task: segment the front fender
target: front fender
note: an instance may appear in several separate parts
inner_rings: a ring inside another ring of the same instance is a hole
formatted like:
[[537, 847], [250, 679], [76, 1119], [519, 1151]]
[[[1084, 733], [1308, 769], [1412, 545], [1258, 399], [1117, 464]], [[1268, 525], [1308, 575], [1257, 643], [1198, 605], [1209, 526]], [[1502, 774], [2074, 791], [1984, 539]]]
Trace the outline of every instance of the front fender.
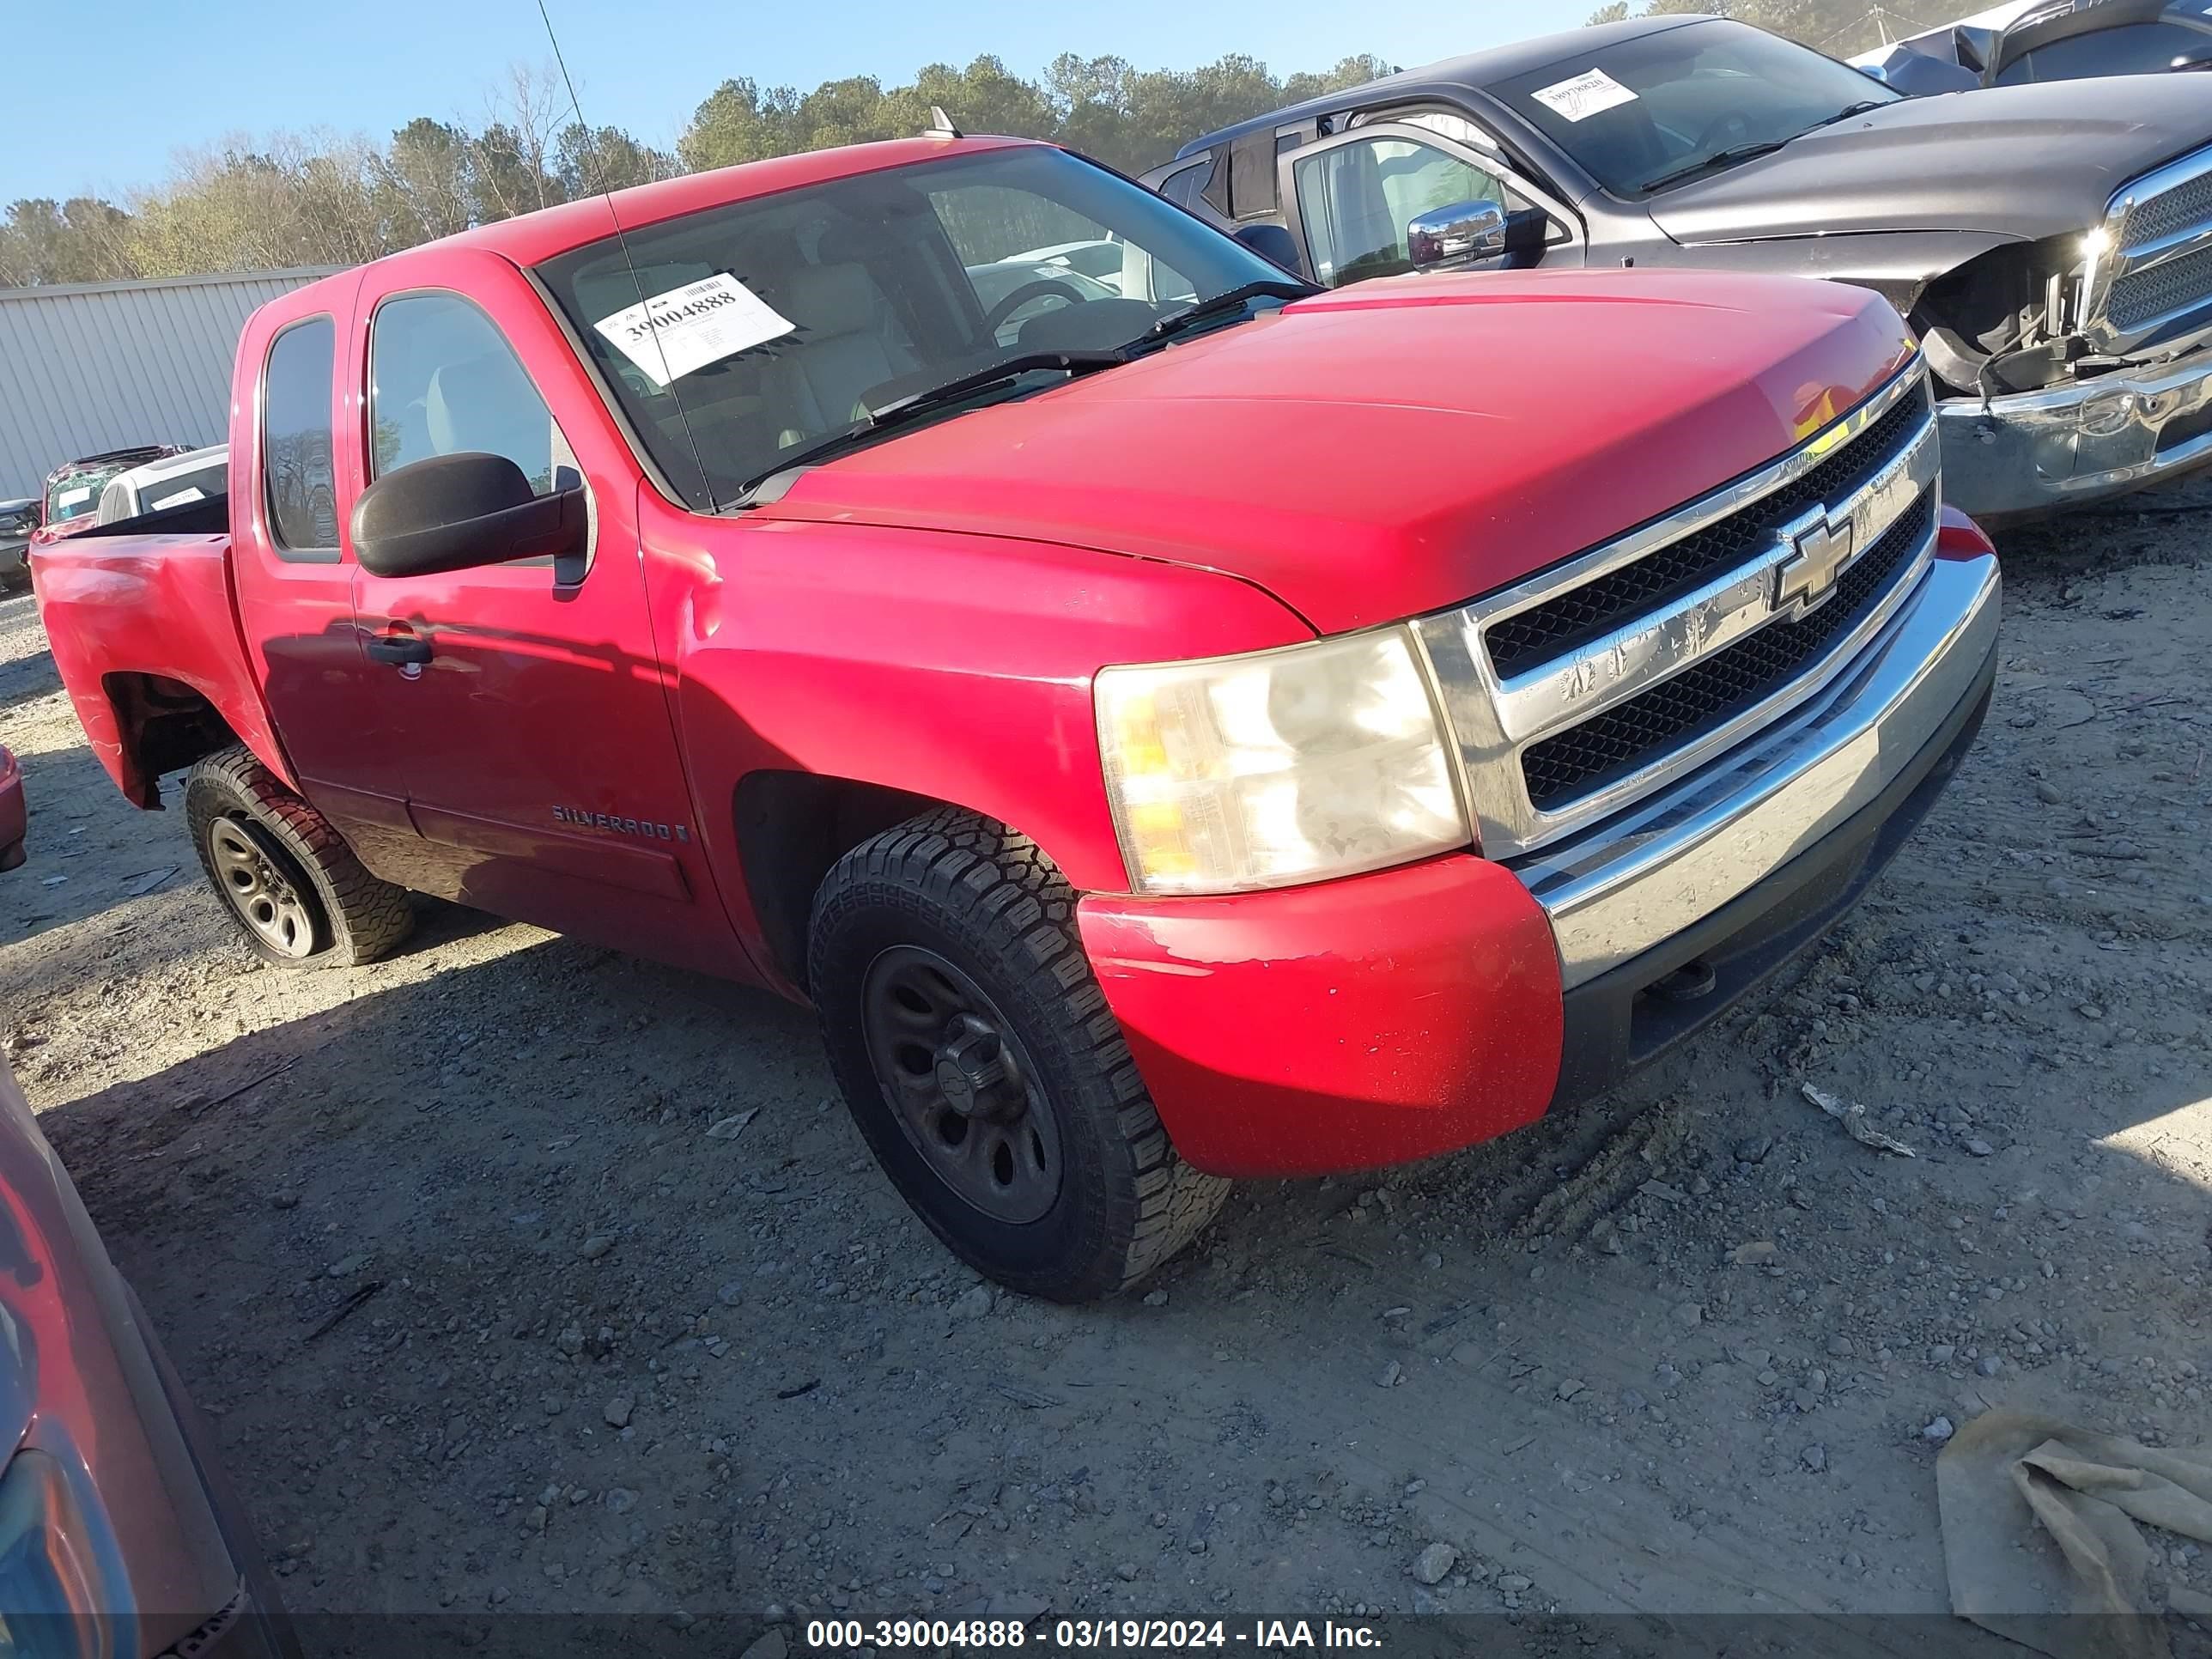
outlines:
[[756, 939], [735, 851], [734, 790], [763, 769], [847, 779], [959, 805], [1015, 826], [1037, 842], [1079, 890], [1125, 891], [1128, 886], [1103, 786], [1091, 680], [1105, 665], [1240, 653], [1310, 639], [1313, 631], [1278, 600], [1239, 579], [1171, 564], [1002, 538], [832, 523], [703, 520], [671, 513], [649, 528], [658, 614], [665, 619], [678, 725], [702, 824], [733, 921]]

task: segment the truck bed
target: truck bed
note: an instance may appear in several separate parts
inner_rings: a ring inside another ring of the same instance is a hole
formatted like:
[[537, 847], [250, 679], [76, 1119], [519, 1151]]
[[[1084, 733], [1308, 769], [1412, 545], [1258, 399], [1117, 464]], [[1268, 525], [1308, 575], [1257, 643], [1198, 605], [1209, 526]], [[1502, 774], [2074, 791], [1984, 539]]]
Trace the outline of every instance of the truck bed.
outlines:
[[198, 718], [212, 708], [234, 736], [264, 754], [280, 753], [239, 629], [228, 528], [194, 532], [169, 527], [180, 517], [204, 517], [217, 507], [227, 521], [227, 503], [211, 501], [104, 526], [32, 550], [32, 562], [40, 611], [56, 664], [97, 757], [126, 795], [142, 807], [158, 807], [159, 745], [149, 768], [132, 757], [139, 746], [124, 739], [167, 718]]

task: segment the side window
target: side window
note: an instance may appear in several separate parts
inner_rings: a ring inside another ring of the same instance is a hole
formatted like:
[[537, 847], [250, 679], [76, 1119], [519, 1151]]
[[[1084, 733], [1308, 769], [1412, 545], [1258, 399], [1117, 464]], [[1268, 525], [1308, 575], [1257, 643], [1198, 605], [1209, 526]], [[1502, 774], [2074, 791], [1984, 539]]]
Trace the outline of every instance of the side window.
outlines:
[[483, 312], [459, 295], [433, 291], [387, 299], [374, 313], [370, 355], [372, 444], [371, 477], [378, 477], [418, 460], [464, 451], [503, 455], [517, 464], [538, 495], [582, 483], [577, 463], [544, 401], [503, 336]]
[[1212, 159], [1209, 155], [1185, 165], [1162, 181], [1159, 192], [1167, 198], [1186, 208], [1196, 208], [1200, 203], [1201, 191], [1210, 172]]
[[332, 401], [336, 335], [332, 319], [319, 315], [283, 329], [271, 344], [264, 369], [262, 416], [262, 448], [265, 495], [276, 549], [281, 557], [334, 559], [339, 538], [333, 471]]
[[1468, 118], [1453, 112], [1423, 110], [1388, 118], [1405, 124], [1425, 128], [1449, 139], [1476, 149], [1495, 150], [1498, 145], [1486, 131]]
[[1300, 220], [1315, 271], [1330, 287], [1412, 270], [1406, 228], [1413, 219], [1429, 210], [1472, 201], [1492, 201], [1510, 211], [1531, 205], [1493, 176], [1442, 149], [1404, 137], [1382, 137], [1333, 147], [1292, 162]]
[[2001, 71], [1996, 81], [2002, 85], [2164, 71], [2212, 45], [2203, 34], [2177, 24], [2155, 21], [2110, 27], [2057, 41], [2027, 52]]

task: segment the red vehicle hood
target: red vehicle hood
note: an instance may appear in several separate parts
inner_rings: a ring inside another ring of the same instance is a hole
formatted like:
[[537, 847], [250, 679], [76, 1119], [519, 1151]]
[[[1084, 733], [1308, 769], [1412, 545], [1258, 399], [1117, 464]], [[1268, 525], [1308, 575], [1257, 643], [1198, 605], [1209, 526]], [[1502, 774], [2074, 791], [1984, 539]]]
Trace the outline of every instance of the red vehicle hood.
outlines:
[[1654, 272], [1534, 273], [1393, 278], [1359, 284], [1027, 398], [956, 418], [807, 471], [769, 514], [1038, 539], [1213, 569], [1261, 585], [1324, 633], [1402, 618], [1474, 597], [1616, 535], [1781, 454], [1878, 386], [1911, 356], [1910, 337], [1889, 304], [1868, 291], [1804, 279]]

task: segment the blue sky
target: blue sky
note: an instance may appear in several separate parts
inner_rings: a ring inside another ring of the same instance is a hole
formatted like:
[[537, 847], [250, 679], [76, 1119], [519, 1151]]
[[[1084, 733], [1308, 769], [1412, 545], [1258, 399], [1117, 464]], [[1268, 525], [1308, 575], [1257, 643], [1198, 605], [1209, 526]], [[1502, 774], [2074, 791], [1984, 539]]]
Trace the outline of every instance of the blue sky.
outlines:
[[[123, 194], [165, 175], [173, 150], [213, 144], [230, 133], [323, 127], [380, 137], [416, 114], [481, 120], [489, 88], [511, 63], [540, 64], [549, 54], [535, 0], [385, 0], [372, 8], [292, 0], [219, 0], [196, 5], [86, 0], [67, 6], [33, 3], [4, 9], [9, 61], [23, 71], [9, 77], [6, 138], [0, 142], [0, 204], [27, 195]], [[994, 52], [1018, 73], [1035, 73], [1059, 51], [1121, 55], [1141, 67], [1188, 67], [1235, 50], [1260, 57], [1279, 72], [1321, 67], [1363, 50], [1405, 65], [1583, 21], [1596, 0], [1398, 0], [1388, 6], [1340, 0], [1248, 0], [1243, 5], [1153, 0], [1072, 7], [1022, 0], [837, 0], [818, 8], [702, 4], [696, 0], [546, 0], [591, 122], [623, 125], [652, 143], [670, 143], [696, 103], [729, 76], [809, 87], [825, 78], [867, 72], [896, 82], [928, 61], [963, 62]]]

